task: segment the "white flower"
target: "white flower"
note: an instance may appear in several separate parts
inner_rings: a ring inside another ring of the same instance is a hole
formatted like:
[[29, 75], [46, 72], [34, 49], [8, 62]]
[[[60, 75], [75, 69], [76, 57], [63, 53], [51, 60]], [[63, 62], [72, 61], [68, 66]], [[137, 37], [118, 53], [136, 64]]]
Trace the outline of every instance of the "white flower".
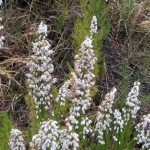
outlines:
[[129, 107], [129, 111], [131, 112], [133, 118], [136, 118], [136, 115], [139, 109], [140, 109], [139, 104], [140, 106], [140, 102], [137, 97], [138, 97], [139, 93], [139, 87], [140, 83], [138, 82], [134, 82], [134, 86], [133, 87], [129, 93], [127, 99], [126, 105]]
[[9, 144], [11, 150], [25, 150], [25, 146], [23, 142], [24, 141], [22, 137], [22, 132], [17, 129], [11, 129], [10, 135], [10, 139]]
[[125, 123], [129, 121], [125, 119], [127, 119], [127, 114], [125, 113], [127, 113], [125, 109], [123, 107], [122, 110], [122, 114], [119, 110], [115, 109], [113, 113], [113, 119], [114, 117], [113, 122], [113, 129], [115, 132], [114, 131], [114, 136], [113, 137], [114, 141], [118, 142], [119, 144], [122, 142], [120, 142], [118, 137], [120, 136], [121, 132], [123, 132], [124, 125], [127, 125]]
[[115, 109], [113, 113], [114, 118], [113, 125], [114, 123], [114, 127], [116, 127], [116, 132], [122, 132], [122, 130], [124, 126], [124, 120], [123, 120], [121, 112], [119, 110]]
[[60, 131], [60, 141], [61, 145], [60, 143], [61, 147], [61, 150], [66, 150], [70, 149], [71, 146], [71, 149], [76, 150], [79, 148], [79, 135], [71, 130], [73, 129], [69, 127], [71, 127], [70, 123], [67, 123], [67, 125], [68, 129], [64, 129]]
[[[81, 44], [81, 49], [80, 50], [82, 53], [84, 49], [88, 48], [93, 48], [92, 43], [92, 39], [91, 39], [87, 37], [86, 37], [85, 41]], [[88, 51], [93, 53], [93, 50], [92, 49]], [[88, 50], [86, 53], [87, 54]], [[77, 57], [76, 55], [75, 57]], [[83, 59], [82, 61], [84, 61]], [[90, 57], [91, 56], [89, 56], [89, 57]], [[87, 57], [88, 57], [88, 56], [87, 56]]]
[[112, 106], [114, 102], [115, 95], [117, 91], [117, 89], [115, 88], [113, 88], [110, 93], [106, 94], [104, 102], [103, 100], [101, 104], [99, 107], [99, 111], [97, 112], [96, 121], [95, 129], [94, 131], [97, 137], [99, 143], [103, 145], [104, 144], [105, 144], [104, 138], [103, 135], [104, 131], [108, 133], [111, 130], [110, 125], [111, 121], [112, 123], [111, 113], [112, 115]]
[[98, 29], [97, 26], [97, 20], [96, 16], [93, 16], [92, 19], [90, 29], [91, 37], [95, 32], [96, 34]]
[[59, 128], [56, 121], [50, 120], [48, 121], [42, 122], [38, 134], [34, 135], [32, 138], [32, 143], [31, 141], [30, 146], [38, 149], [39, 150], [41, 149], [44, 150], [48, 149], [53, 150], [57, 150], [59, 147], [59, 141], [60, 133]]
[[64, 82], [64, 83], [60, 88], [58, 92], [58, 94], [56, 100], [58, 102], [60, 102], [60, 106], [65, 106], [66, 100], [66, 98], [70, 98], [73, 97], [73, 93], [72, 89], [70, 89], [72, 85], [72, 80], [71, 79]]
[[43, 23], [45, 22], [41, 22], [38, 28], [38, 29], [37, 33], [41, 34], [42, 33], [47, 34], [47, 26]]
[[118, 90], [114, 87], [111, 91], [111, 92], [106, 94], [104, 102], [103, 100], [100, 106], [99, 105], [99, 110], [102, 112], [107, 112], [112, 113], [112, 106], [114, 102], [115, 95], [117, 91]]

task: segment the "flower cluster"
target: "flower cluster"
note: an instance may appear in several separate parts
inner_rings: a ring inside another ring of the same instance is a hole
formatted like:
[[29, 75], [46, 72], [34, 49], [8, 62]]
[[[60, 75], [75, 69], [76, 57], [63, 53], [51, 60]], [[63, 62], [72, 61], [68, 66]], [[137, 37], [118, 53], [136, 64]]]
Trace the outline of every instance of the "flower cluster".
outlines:
[[51, 90], [52, 86], [56, 81], [56, 79], [52, 77], [51, 73], [52, 74], [54, 70], [54, 67], [52, 63], [52, 58], [53, 50], [50, 49], [51, 46], [47, 40], [46, 41], [47, 26], [42, 22], [39, 26], [37, 33], [39, 34], [39, 36], [37, 40], [33, 43], [33, 49], [32, 49], [34, 54], [31, 56], [32, 60], [28, 63], [29, 71], [30, 71], [27, 76], [28, 78], [29, 86], [32, 90], [32, 95], [35, 105], [37, 113], [44, 111], [41, 109], [48, 110], [50, 106], [50, 101], [52, 97]]
[[92, 21], [91, 19], [91, 24], [90, 29], [91, 37], [95, 32], [96, 34], [98, 29], [97, 24], [97, 20], [96, 16], [93, 16]]
[[65, 106], [66, 99], [68, 99], [72, 102], [72, 106], [70, 109], [70, 114], [68, 118], [66, 118], [66, 121], [70, 123], [70, 124], [73, 128], [74, 131], [80, 130], [80, 133], [77, 134], [79, 134], [81, 138], [85, 138], [85, 135], [91, 132], [92, 132], [90, 126], [92, 122], [89, 118], [85, 116], [85, 112], [87, 108], [91, 105], [91, 87], [95, 84], [94, 80], [95, 76], [92, 71], [94, 70], [94, 66], [96, 62], [96, 57], [94, 57], [94, 53], [92, 43], [92, 35], [97, 32], [97, 21], [96, 16], [93, 16], [93, 18], [91, 22], [91, 37], [86, 37], [85, 41], [81, 44], [81, 47], [78, 54], [75, 56], [74, 71], [75, 72], [71, 72], [71, 78], [65, 82], [61, 88], [60, 87], [59, 92], [56, 101], [60, 103], [60, 106]]
[[112, 106], [114, 102], [115, 95], [117, 91], [116, 87], [115, 89], [114, 87], [109, 94], [108, 92], [105, 97], [105, 98], [104, 102], [103, 100], [100, 106], [99, 107], [100, 112], [107, 112], [111, 114], [112, 114]]
[[85, 41], [81, 44], [80, 52], [78, 56], [77, 54], [75, 57], [75, 72], [73, 72], [71, 73], [72, 77], [72, 87], [74, 98], [73, 96], [72, 102], [73, 104], [71, 108], [70, 109], [70, 115], [68, 118], [68, 119], [72, 125], [73, 125], [75, 130], [78, 130], [82, 125], [83, 129], [82, 133], [78, 133], [82, 135], [83, 134], [83, 138], [85, 138], [84, 135], [90, 132], [91, 132], [90, 125], [92, 121], [87, 117], [85, 116], [85, 112], [88, 107], [90, 106], [91, 102], [91, 95], [90, 97], [91, 87], [95, 84], [94, 79], [95, 75], [92, 72], [93, 68], [94, 70], [94, 65], [96, 61], [96, 57], [94, 57], [94, 53], [92, 44], [92, 40], [90, 38], [86, 37]]
[[[91, 132], [90, 125], [92, 121], [87, 117], [85, 115], [85, 110], [91, 105], [90, 89], [95, 83], [93, 80], [95, 76], [92, 72], [93, 68], [94, 70], [94, 65], [96, 61], [96, 57], [95, 59], [94, 54], [92, 43], [92, 39], [86, 37], [85, 41], [81, 44], [81, 47], [79, 51], [79, 55], [75, 55], [75, 71], [70, 74], [72, 75], [71, 79], [64, 83], [64, 85], [60, 88], [59, 93], [57, 99], [58, 102], [59, 100], [61, 105], [65, 105], [65, 102], [66, 98], [72, 99], [73, 106], [70, 109], [70, 116], [65, 120], [69, 123], [66, 124], [67, 128], [64, 133], [65, 133], [62, 141], [62, 149], [68, 149], [70, 145], [72, 148], [76, 150], [78, 148], [79, 144], [79, 135], [83, 135], [82, 139], [86, 137], [84, 136], [90, 132]], [[80, 128], [83, 127], [80, 130], [81, 133], [73, 132]]]
[[[86, 39], [81, 45], [80, 54], [75, 56], [75, 72], [72, 72], [71, 75], [72, 75], [71, 79], [64, 83], [62, 87], [59, 90], [59, 92], [56, 101], [59, 101], [61, 106], [64, 106], [65, 104], [66, 98], [70, 98], [74, 99], [71, 101], [75, 104], [76, 103], [81, 103], [78, 105], [82, 105], [82, 108], [81, 108], [84, 114], [85, 114], [85, 110], [90, 104], [91, 99], [90, 96], [90, 88], [96, 83], [92, 81], [95, 76], [94, 75], [91, 71], [94, 69], [94, 65], [96, 61], [96, 57], [94, 57], [94, 52], [92, 49], [92, 41], [90, 38], [86, 37]], [[79, 97], [82, 97], [85, 96], [85, 101], [81, 99], [79, 100], [75, 98]], [[72, 110], [77, 108], [71, 108], [71, 112]], [[78, 112], [78, 107], [77, 110]]]
[[72, 76], [74, 82], [71, 83], [73, 83], [72, 87], [74, 91], [74, 96], [75, 96], [73, 100], [72, 101], [74, 104], [74, 108], [73, 106], [74, 111], [78, 111], [78, 108], [75, 108], [81, 106], [79, 109], [79, 110], [81, 109], [84, 115], [85, 113], [85, 111], [90, 104], [91, 100], [90, 95], [90, 89], [95, 83], [93, 80], [95, 76], [92, 72], [93, 68], [94, 70], [94, 65], [96, 61], [96, 57], [94, 57], [94, 52], [92, 49], [92, 41], [90, 38], [86, 37], [86, 39], [81, 45], [80, 54], [75, 56], [75, 72], [71, 72]]
[[124, 120], [122, 116], [122, 114], [119, 110], [115, 109], [113, 113], [113, 120], [114, 118], [113, 123], [113, 130], [115, 131], [113, 135], [113, 138], [116, 143], [118, 140], [119, 145], [120, 144], [122, 143], [120, 142], [118, 137], [121, 133], [122, 131], [123, 133], [124, 124]]
[[115, 126], [114, 125], [114, 130], [116, 130], [116, 133], [122, 132], [124, 125], [124, 121], [122, 117], [121, 112], [119, 110], [115, 109], [113, 113], [114, 119], [113, 123]]
[[72, 79], [70, 79], [64, 82], [64, 83], [60, 88], [58, 92], [57, 99], [56, 97], [56, 102], [60, 102], [60, 106], [65, 106], [66, 102], [66, 98], [69, 99], [73, 97], [74, 97], [73, 94], [73, 90], [71, 89], [72, 81], [73, 83]]
[[[82, 93], [83, 96], [84, 94], [80, 89], [76, 90], [78, 89], [75, 90], [76, 86], [75, 79], [79, 80], [85, 73], [86, 72], [88, 73], [89, 71], [89, 74], [85, 75], [86, 80], [89, 80], [84, 83], [84, 80], [80, 81], [83, 88], [83, 89], [88, 87], [86, 86], [90, 86], [89, 87], [91, 86], [85, 83], [90, 81], [92, 79], [94, 78], [94, 74], [91, 73], [91, 72], [94, 68], [95, 63], [96, 61], [96, 57], [94, 57], [94, 51], [91, 49], [93, 48], [92, 43], [92, 37], [94, 33], [97, 33], [97, 20], [96, 16], [93, 16], [90, 27], [91, 36], [90, 38], [86, 37], [86, 39], [81, 45], [80, 54], [75, 56], [75, 72], [71, 72], [72, 76], [69, 80], [65, 81], [65, 83], [60, 87], [57, 98], [56, 99], [57, 102], [60, 102], [60, 106], [65, 106], [66, 101], [66, 97], [68, 99], [73, 99], [78, 93]], [[88, 91], [87, 89], [88, 94], [90, 93], [89, 89]], [[80, 77], [79, 78], [76, 76], [80, 75]], [[91, 85], [93, 85], [94, 84], [92, 81]], [[77, 82], [79, 82], [78, 80]]]
[[[4, 45], [4, 42], [2, 42], [6, 39], [4, 38], [6, 37], [2, 36], [0, 38], [0, 47], [1, 49]], [[0, 33], [2, 31], [4, 27], [1, 23], [2, 21], [2, 17], [0, 15]], [[2, 1], [2, 0], [0, 2], [0, 6], [1, 6], [3, 2]], [[1, 10], [0, 13], [1, 15]]]
[[137, 144], [142, 144], [142, 148], [143, 150], [148, 149], [146, 150], [150, 149], [150, 114], [146, 115], [143, 116], [143, 121], [137, 124], [135, 128], [137, 133], [137, 137], [136, 135], [135, 139], [137, 142]]
[[110, 125], [110, 124], [112, 121], [111, 115], [113, 111], [112, 110], [112, 106], [114, 102], [115, 94], [117, 91], [117, 89], [115, 88], [113, 88], [110, 93], [106, 94], [104, 102], [103, 100], [100, 106], [99, 105], [99, 110], [96, 117], [95, 133], [97, 135], [98, 143], [103, 144], [101, 145], [105, 144], [104, 137], [103, 138], [104, 134], [104, 131], [109, 131], [111, 130]]
[[79, 146], [79, 135], [75, 132], [73, 132], [73, 129], [70, 123], [68, 123], [70, 122], [66, 123], [67, 128], [60, 130], [60, 141], [61, 149], [64, 150], [68, 150], [70, 148], [74, 150], [77, 150]]
[[124, 129], [124, 127], [128, 125], [130, 117], [130, 112], [127, 112], [129, 111], [125, 108], [122, 108], [121, 111], [117, 109], [116, 108], [113, 112], [113, 127], [114, 135], [113, 137], [114, 141], [119, 143], [120, 144], [124, 144], [122, 143], [120, 142], [122, 141], [119, 141], [120, 136], [122, 133]]
[[130, 111], [129, 113], [128, 109], [124, 108], [120, 109], [122, 110], [122, 118], [124, 122], [124, 125], [127, 125], [131, 115], [130, 116]]
[[141, 108], [139, 106], [140, 102], [137, 97], [138, 97], [139, 93], [139, 87], [140, 83], [138, 82], [134, 82], [134, 86], [133, 87], [129, 93], [127, 99], [126, 105], [129, 107], [129, 111], [131, 112], [132, 116], [132, 118], [136, 118], [137, 111]]
[[39, 150], [44, 150], [48, 149], [53, 150], [57, 150], [59, 147], [59, 136], [60, 138], [59, 131], [60, 133], [59, 128], [58, 124], [57, 126], [57, 121], [50, 120], [48, 121], [42, 122], [38, 134], [34, 135], [32, 138], [32, 143], [31, 141], [30, 145], [32, 148], [33, 149], [37, 148]]
[[37, 34], [43, 34], [47, 35], [47, 26], [48, 25], [44, 24], [44, 22], [41, 22], [38, 28]]
[[24, 141], [22, 137], [22, 132], [17, 129], [12, 129], [10, 133], [10, 138], [9, 145], [11, 150], [25, 150], [25, 144], [24, 146], [23, 141]]

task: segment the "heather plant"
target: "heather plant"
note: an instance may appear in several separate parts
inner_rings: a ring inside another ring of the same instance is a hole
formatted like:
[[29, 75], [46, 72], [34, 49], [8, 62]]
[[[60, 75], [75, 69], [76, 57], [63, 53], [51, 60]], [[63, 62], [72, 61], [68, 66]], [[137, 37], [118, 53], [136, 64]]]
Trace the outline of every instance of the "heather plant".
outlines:
[[90, 94], [91, 90], [91, 87], [94, 86], [95, 83], [93, 79], [95, 77], [92, 71], [94, 68], [93, 66], [95, 63], [96, 58], [94, 58], [94, 54], [92, 48], [92, 41], [91, 39], [87, 37], [83, 43], [81, 45], [81, 50], [80, 48], [81, 53], [80, 54], [75, 56], [75, 72], [73, 72], [71, 73], [73, 82], [72, 83], [72, 87], [73, 93], [71, 103], [72, 101], [72, 105], [70, 109], [69, 116], [67, 119], [74, 128], [74, 132], [75, 130], [79, 135], [79, 137], [85, 139], [85, 135], [91, 132], [90, 125], [92, 121], [87, 117], [85, 112], [88, 107], [90, 106], [92, 99]]
[[47, 39], [46, 40], [47, 32], [47, 26], [43, 23], [45, 22], [41, 22], [38, 28], [37, 35], [37, 39], [32, 43], [33, 45], [33, 53], [35, 53], [31, 56], [31, 60], [28, 64], [29, 70], [30, 71], [27, 76], [28, 78], [28, 83], [31, 90], [30, 96], [31, 95], [34, 101], [35, 106], [38, 120], [43, 121], [46, 119], [48, 119], [48, 111], [50, 110], [51, 104], [52, 95], [51, 93], [52, 89], [52, 85], [56, 82], [56, 79], [51, 76], [53, 75], [51, 75], [54, 69], [54, 67], [52, 63], [52, 59], [51, 57], [53, 53], [53, 50], [50, 50], [50, 45]]
[[98, 112], [96, 121], [95, 130], [99, 145], [99, 148], [105, 149], [109, 149], [112, 141], [114, 144], [114, 149], [133, 149], [135, 146], [136, 142], [133, 137], [133, 132], [132, 132], [136, 117], [137, 113], [140, 108], [140, 103], [138, 99], [139, 91], [139, 87], [140, 83], [139, 82], [135, 82], [133, 87], [129, 93], [126, 99], [126, 106], [125, 106], [122, 108], [118, 109], [114, 108], [112, 104], [114, 103], [114, 101], [116, 89], [112, 90], [112, 92], [107, 94], [104, 101], [103, 100], [99, 107], [99, 112]]
[[[87, 117], [85, 111], [86, 113], [87, 108], [90, 107], [92, 101], [91, 94], [91, 88], [94, 87], [95, 81], [95, 76], [93, 72], [96, 61], [96, 57], [94, 57], [94, 52], [92, 44], [93, 36], [93, 35], [97, 33], [97, 20], [96, 16], [93, 16], [91, 23], [90, 29], [90, 33], [91, 33], [90, 37], [86, 37], [84, 42], [81, 45], [79, 52], [75, 57], [74, 67], [74, 71], [71, 72], [71, 76], [70, 79], [65, 82], [59, 90], [58, 95], [56, 99], [60, 106], [66, 106], [66, 101], [69, 100], [71, 104], [70, 108], [69, 109], [69, 117], [68, 117], [64, 120], [70, 125], [72, 129], [71, 131], [76, 132], [77, 136], [80, 140], [79, 142], [83, 139], [85, 139], [81, 142], [85, 141], [86, 137], [85, 136], [90, 133], [92, 132], [90, 124], [93, 122]], [[70, 131], [68, 128], [68, 133], [70, 133]]]
[[[74, 82], [72, 76], [72, 72], [74, 71], [78, 73], [87, 71], [88, 72], [86, 69], [88, 69], [90, 66], [90, 64], [86, 64], [85, 61], [85, 60], [81, 61], [83, 60], [78, 60], [80, 56], [83, 59], [84, 59], [88, 60], [92, 62], [91, 67], [92, 70], [94, 70], [96, 62], [95, 64], [96, 58], [96, 56], [94, 59], [94, 53], [94, 51], [90, 51], [87, 49], [86, 51], [86, 47], [88, 48], [92, 47], [90, 48], [94, 47], [91, 45], [93, 41], [93, 36], [98, 33], [97, 18], [96, 16], [93, 16], [91, 21], [90, 30], [90, 37], [86, 37], [86, 39], [81, 45], [80, 53], [79, 56], [77, 52], [77, 55], [75, 57], [75, 62], [74, 66], [75, 70], [71, 69], [71, 72], [70, 79], [64, 82], [64, 83], [60, 88], [58, 92], [58, 94], [56, 99], [57, 103], [59, 100], [60, 106], [65, 106], [67, 96], [69, 98], [73, 97], [74, 94], [72, 93], [74, 92], [71, 87], [73, 86], [71, 85], [75, 83]], [[89, 57], [91, 54], [90, 53], [93, 53], [92, 56], [93, 56], [94, 60], [93, 61], [91, 57], [88, 58], [88, 52], [89, 52]], [[84, 67], [81, 66], [81, 68], [79, 67], [80, 63], [84, 65], [83, 63], [85, 63], [86, 66]], [[85, 43], [90, 43], [90, 47], [89, 46]], [[81, 49], [85, 49], [86, 52], [85, 52]], [[85, 45], [85, 48], [82, 46]], [[78, 67], [79, 69], [79, 70], [77, 69]]]
[[[106, 17], [108, 14], [108, 10], [107, 8], [104, 0], [97, 2], [94, 0], [90, 0], [88, 4], [86, 1], [80, 0], [81, 8], [84, 18], [78, 18], [75, 23], [74, 27], [73, 40], [73, 45], [75, 50], [74, 57], [74, 58], [79, 54], [80, 56], [80, 48], [81, 44], [85, 39], [85, 37], [89, 37], [92, 41], [92, 45], [94, 48], [93, 57], [94, 57], [98, 58], [95, 63], [94, 63], [92, 72], [95, 76], [93, 81], [95, 81], [95, 80], [98, 75], [98, 70], [103, 66], [101, 66], [103, 60], [101, 56], [101, 46], [103, 39], [106, 35], [109, 29], [109, 21], [106, 21]], [[70, 100], [68, 99], [72, 99], [73, 92], [72, 90], [72, 86], [74, 83], [71, 72], [74, 72], [75, 67], [73, 68], [68, 65], [71, 73], [68, 76], [70, 77], [63, 84], [59, 89], [56, 101], [57, 103], [59, 100], [59, 104], [55, 104], [56, 111], [55, 112], [57, 117], [62, 119], [63, 118], [64, 119], [65, 114], [71, 105]], [[90, 93], [93, 97], [94, 96], [97, 90], [97, 88], [93, 86]], [[57, 111], [57, 107], [59, 110], [61, 111]], [[101, 64], [98, 65], [99, 61]], [[97, 5], [94, 4], [97, 3]]]
[[99, 72], [103, 72], [104, 57], [103, 59], [102, 54], [101, 47], [102, 49], [102, 43], [105, 38], [109, 32], [110, 28], [110, 22], [107, 18], [109, 12], [109, 8], [106, 5], [105, 0], [89, 0], [91, 1], [80, 0], [82, 15], [83, 15], [82, 17], [78, 17], [76, 21], [74, 26], [73, 41], [73, 46], [75, 49], [75, 53], [78, 53], [80, 46], [80, 45], [84, 39], [88, 34], [89, 38], [91, 34], [91, 27], [93, 26], [92, 23], [89, 27], [89, 25], [91, 22], [92, 18], [93, 18], [93, 22], [95, 21], [93, 17], [93, 16], [96, 16], [97, 27], [97, 31], [99, 31], [95, 34], [93, 34], [93, 42], [92, 44], [94, 48], [94, 56], [97, 57], [97, 63], [95, 63], [94, 72], [95, 76], [98, 77], [99, 73]]
[[[83, 18], [78, 18], [75, 24], [75, 29], [73, 39], [73, 44], [75, 49], [74, 60], [74, 65], [70, 70], [69, 79], [66, 80], [58, 90], [52, 86], [56, 83], [56, 79], [53, 76], [54, 67], [53, 65], [52, 56], [54, 52], [50, 49], [50, 45], [46, 37], [47, 35], [47, 27], [42, 21], [39, 25], [35, 40], [32, 44], [33, 55], [31, 56], [31, 60], [27, 65], [29, 69], [29, 73], [27, 75], [28, 79], [29, 95], [26, 100], [30, 113], [31, 120], [33, 124], [31, 124], [30, 133], [33, 128], [31, 127], [38, 128], [30, 134], [30, 148], [33, 150], [37, 149], [38, 150], [66, 150], [71, 149], [75, 150], [80, 149], [105, 149], [103, 150], [114, 149], [118, 150], [127, 149], [134, 149], [136, 144], [142, 144], [142, 149], [146, 149], [149, 148], [149, 116], [144, 117], [143, 121], [134, 127], [137, 114], [140, 108], [140, 102], [138, 99], [140, 82], [135, 82], [133, 87], [127, 96], [125, 103], [120, 108], [116, 108], [114, 104], [116, 103], [115, 96], [118, 89], [114, 88], [107, 94], [98, 107], [93, 104], [93, 97], [97, 90], [95, 85], [99, 70], [99, 66], [98, 62], [102, 62], [101, 51], [101, 44], [109, 28], [109, 24], [106, 23], [106, 18], [108, 11], [104, 4], [105, 1], [90, 0], [88, 4], [85, 0], [81, 0], [81, 8], [83, 12]], [[25, 148], [22, 132], [17, 129], [12, 129], [10, 133], [10, 139], [9, 143], [10, 149], [17, 149], [24, 150]], [[92, 105], [97, 109], [95, 116], [89, 116], [88, 113]], [[34, 119], [39, 121], [35, 122], [34, 123]], [[35, 107], [35, 111], [31, 110]]]
[[114, 120], [113, 124], [114, 128], [114, 132], [113, 134], [115, 143], [116, 143], [115, 147], [119, 149], [123, 149], [126, 148], [130, 149], [134, 148], [135, 142], [133, 138], [131, 138], [132, 134], [132, 130], [137, 114], [137, 113], [140, 108], [140, 101], [138, 99], [139, 91], [139, 87], [140, 83], [137, 81], [138, 82], [134, 82], [134, 86], [133, 87], [129, 93], [126, 99], [126, 104], [124, 108], [123, 106], [120, 110], [115, 109], [114, 112]]

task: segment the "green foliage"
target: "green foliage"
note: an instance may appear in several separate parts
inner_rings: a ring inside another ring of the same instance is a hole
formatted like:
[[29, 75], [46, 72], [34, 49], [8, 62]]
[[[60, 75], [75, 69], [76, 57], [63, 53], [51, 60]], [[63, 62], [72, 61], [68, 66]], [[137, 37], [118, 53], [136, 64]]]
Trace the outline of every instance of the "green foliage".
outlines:
[[[74, 70], [68, 61], [67, 60], [67, 65], [70, 72], [73, 72]], [[71, 76], [65, 75], [69, 77]]]
[[[75, 51], [77, 54], [79, 50], [82, 42], [83, 42], [86, 36], [90, 34], [89, 33], [90, 28], [89, 30], [90, 22], [89, 24], [88, 20], [84, 19], [82, 19], [78, 17], [78, 19], [76, 21], [74, 28], [73, 41], [73, 45], [75, 49]], [[91, 17], [90, 20], [92, 19]]]
[[6, 113], [4, 113], [0, 112], [0, 150], [6, 150], [7, 149], [8, 150], [9, 148], [9, 144], [8, 146], [10, 133], [12, 126], [12, 121]]
[[129, 28], [131, 24], [131, 20], [133, 17], [132, 11], [134, 6], [134, 4], [139, 0], [119, 0], [118, 4], [119, 4], [121, 10], [124, 16], [124, 19], [121, 21], [123, 21], [126, 28]]
[[123, 92], [123, 97], [122, 97], [124, 100], [127, 95], [128, 91], [127, 91], [129, 83], [128, 85], [129, 80], [128, 82], [129, 78], [128, 79], [129, 72], [127, 68], [128, 68], [128, 59], [125, 58], [123, 64], [123, 70], [122, 68], [123, 72], [123, 77], [122, 90], [124, 93]]
[[124, 29], [125, 29], [126, 33], [129, 38], [132, 38], [130, 37], [131, 35], [132, 34], [135, 32], [131, 33], [133, 32], [130, 31], [134, 29], [132, 28], [136, 29], [134, 27], [139, 23], [137, 22], [141, 19], [137, 17], [143, 13], [139, 12], [138, 11], [140, 10], [136, 9], [137, 5], [141, 11], [143, 9], [140, 9], [145, 7], [143, 7], [144, 5], [138, 0], [119, 0], [117, 3], [117, 8], [116, 10], [122, 15], [119, 22], [120, 22]]
[[121, 100], [120, 101], [116, 101], [115, 106], [118, 110], [119, 109], [125, 106], [126, 102], [126, 98], [128, 94], [129, 90], [130, 87], [129, 86], [130, 84], [129, 83], [131, 76], [130, 78], [130, 74], [131, 70], [130, 72], [128, 65], [129, 67], [128, 60], [126, 57], [123, 62], [122, 71], [122, 85], [120, 91], [119, 93], [118, 91], [117, 99]]
[[61, 32], [63, 26], [64, 26], [66, 14], [67, 14], [67, 8], [65, 7], [61, 15], [60, 14], [59, 22], [57, 24], [56, 28], [53, 30], [51, 32], [53, 39], [57, 38], [58, 36]]
[[66, 98], [66, 102], [65, 106], [61, 106], [59, 102], [56, 102], [57, 92], [57, 90], [55, 86], [53, 89], [53, 104], [54, 108], [53, 109], [54, 113], [54, 117], [53, 115], [52, 118], [60, 122], [65, 119], [68, 115], [69, 111], [69, 109], [71, 106], [71, 101], [67, 99]]
[[25, 101], [28, 109], [30, 122], [30, 125], [27, 131], [28, 137], [31, 141], [32, 137], [32, 136], [38, 132], [39, 124], [40, 126], [38, 119], [37, 121], [37, 117], [35, 116], [37, 116], [35, 108], [34, 102], [32, 98], [32, 96], [28, 95], [25, 96]]
[[56, 28], [56, 32], [58, 32], [58, 34], [61, 30], [64, 24], [65, 18], [67, 11], [66, 13], [66, 8], [65, 8], [62, 14], [63, 15], [61, 15], [59, 20], [60, 20]]
[[148, 96], [142, 96], [140, 99], [141, 103], [142, 101], [142, 106], [145, 107], [145, 106], [150, 104], [150, 95], [146, 95]]

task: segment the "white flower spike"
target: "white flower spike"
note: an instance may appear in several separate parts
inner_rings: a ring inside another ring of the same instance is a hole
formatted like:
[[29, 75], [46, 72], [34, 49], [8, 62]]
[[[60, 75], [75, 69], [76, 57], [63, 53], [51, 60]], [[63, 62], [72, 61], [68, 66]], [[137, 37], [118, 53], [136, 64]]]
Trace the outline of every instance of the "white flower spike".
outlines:
[[139, 104], [140, 106], [140, 101], [138, 100], [139, 90], [140, 82], [134, 82], [134, 86], [133, 87], [129, 93], [127, 99], [126, 105], [129, 107], [129, 111], [131, 112], [133, 118], [136, 118], [136, 115], [139, 109], [140, 109]]
[[10, 133], [10, 138], [9, 145], [11, 150], [25, 150], [25, 146], [23, 142], [24, 141], [22, 137], [22, 132], [17, 129], [12, 129]]
[[97, 20], [96, 16], [93, 16], [92, 19], [90, 29], [91, 36], [95, 33], [96, 34], [98, 29], [97, 24]]
[[99, 107], [99, 110], [96, 117], [95, 133], [97, 135], [98, 143], [101, 143], [99, 144], [103, 145], [105, 144], [104, 137], [104, 131], [110, 132], [109, 131], [111, 130], [110, 125], [112, 121], [111, 114], [112, 116], [113, 110], [112, 112], [112, 108], [114, 101], [115, 95], [117, 91], [117, 89], [115, 88], [113, 88], [110, 93], [106, 94], [104, 102], [103, 100]]
[[59, 127], [57, 123], [57, 121], [50, 120], [48, 121], [42, 122], [38, 134], [34, 135], [32, 138], [32, 142], [30, 144], [31, 148], [33, 149], [37, 148], [39, 150], [48, 150], [46, 149], [53, 150], [58, 150], [59, 148], [59, 136], [60, 138], [59, 131]]
[[32, 58], [30, 62], [27, 64], [29, 68], [29, 73], [27, 74], [29, 85], [32, 91], [31, 95], [32, 95], [35, 105], [37, 113], [37, 114], [41, 112], [41, 111], [48, 110], [50, 107], [52, 96], [51, 92], [52, 86], [56, 81], [56, 79], [52, 77], [52, 74], [54, 70], [54, 67], [52, 63], [52, 54], [54, 53], [53, 50], [50, 49], [51, 46], [46, 38], [47, 28], [47, 26], [42, 22], [39, 26], [38, 33], [44, 33], [44, 35], [39, 35], [39, 37], [33, 44], [33, 49], [32, 49], [34, 54], [30, 57]]
[[137, 133], [137, 137], [136, 135], [135, 139], [137, 142], [137, 144], [142, 144], [142, 150], [146, 150], [150, 149], [150, 114], [146, 114], [148, 115], [144, 115], [143, 118], [142, 122], [138, 123], [135, 128]]

